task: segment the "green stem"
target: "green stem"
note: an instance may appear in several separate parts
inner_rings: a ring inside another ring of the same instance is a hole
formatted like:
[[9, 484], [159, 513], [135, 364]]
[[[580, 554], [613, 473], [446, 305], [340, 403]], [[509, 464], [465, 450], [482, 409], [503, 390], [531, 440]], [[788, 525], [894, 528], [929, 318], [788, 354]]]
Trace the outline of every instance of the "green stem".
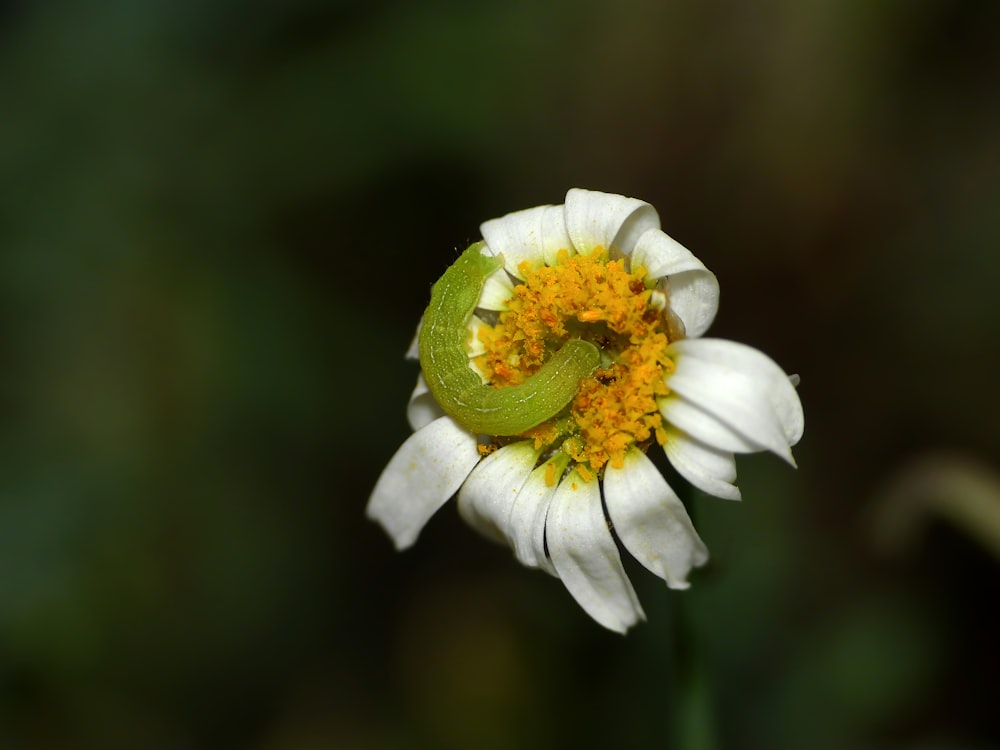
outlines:
[[[674, 629], [676, 698], [673, 745], [677, 750], [713, 750], [718, 746], [709, 662], [704, 647], [704, 641], [700, 638], [696, 613], [700, 600], [699, 592], [695, 589], [680, 593], [674, 598], [677, 604]], [[695, 502], [689, 489], [683, 498], [692, 521], [695, 522]]]
[[675, 648], [676, 698], [673, 747], [679, 750], [713, 750], [718, 746], [715, 728], [711, 684], [707, 661], [699, 640], [692, 612], [695, 601], [689, 600], [691, 593], [684, 593], [679, 598], [675, 628]]

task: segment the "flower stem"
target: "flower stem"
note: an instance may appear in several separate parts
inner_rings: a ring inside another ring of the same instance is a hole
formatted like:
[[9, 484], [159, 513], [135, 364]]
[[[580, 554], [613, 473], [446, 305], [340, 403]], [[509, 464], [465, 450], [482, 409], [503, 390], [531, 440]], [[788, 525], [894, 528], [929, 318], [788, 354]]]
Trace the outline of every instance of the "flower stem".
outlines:
[[[675, 598], [677, 603], [674, 629], [676, 700], [674, 715], [674, 726], [673, 747], [679, 750], [713, 750], [718, 747], [711, 684], [710, 666], [703, 639], [699, 637], [697, 610], [703, 599], [697, 589], [692, 589]], [[689, 490], [684, 500], [692, 521], [695, 521], [695, 506]]]
[[679, 602], [675, 632], [675, 648], [676, 695], [673, 747], [683, 750], [714, 750], [717, 746], [712, 699], [711, 682], [706, 658], [698, 638], [692, 615], [693, 606], [696, 602], [688, 600], [690, 593], [683, 595], [684, 601]]

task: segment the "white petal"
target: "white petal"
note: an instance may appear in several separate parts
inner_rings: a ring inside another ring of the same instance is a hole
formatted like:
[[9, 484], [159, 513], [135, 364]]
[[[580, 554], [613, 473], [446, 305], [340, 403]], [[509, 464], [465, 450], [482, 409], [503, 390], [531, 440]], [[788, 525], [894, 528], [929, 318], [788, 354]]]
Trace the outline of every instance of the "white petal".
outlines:
[[618, 195], [572, 188], [567, 194], [565, 205], [565, 220], [568, 233], [577, 251], [587, 253], [599, 246], [609, 250], [614, 249], [624, 254], [630, 253], [641, 234], [651, 228], [659, 228], [659, 219], [654, 207], [643, 201]]
[[424, 427], [404, 442], [383, 471], [370, 497], [366, 512], [369, 518], [381, 524], [399, 549], [411, 546], [428, 520], [458, 489], [481, 458], [477, 448], [476, 438], [447, 417], [443, 417]]
[[542, 216], [542, 250], [545, 263], [550, 266], [555, 266], [558, 259], [559, 250], [566, 250], [569, 257], [574, 255], [576, 251], [568, 234], [565, 223], [565, 213], [564, 206], [547, 206]]
[[741, 499], [740, 489], [734, 485], [737, 474], [733, 452], [718, 450], [696, 440], [690, 436], [673, 427], [668, 427], [664, 450], [670, 462], [683, 478], [702, 491], [721, 498], [737, 500]]
[[718, 311], [719, 299], [719, 285], [714, 273], [707, 271], [688, 271], [670, 276], [668, 280], [669, 288], [669, 306], [684, 323], [686, 335], [692, 338], [700, 337], [711, 325]]
[[738, 453], [750, 453], [766, 450], [766, 446], [747, 437], [727, 423], [710, 414], [679, 395], [675, 393], [663, 399], [656, 400], [659, 410], [668, 424], [673, 425], [703, 443], [723, 451]]
[[[769, 411], [777, 422], [786, 446], [796, 445], [803, 433], [804, 419], [802, 406], [794, 386], [787, 374], [771, 359], [758, 350], [740, 343], [718, 339], [687, 339], [671, 344], [671, 353], [676, 354], [677, 370], [670, 378], [671, 388], [696, 401], [693, 395], [676, 388], [674, 378], [682, 370], [686, 370], [694, 377], [715, 379], [714, 389], [726, 390], [730, 398], [735, 395], [731, 389], [748, 382], [752, 396], [749, 402], [740, 405], [747, 413]], [[706, 410], [724, 419], [730, 420], [734, 412], [717, 410], [709, 402], [699, 404]], [[732, 424], [750, 437], [766, 443], [770, 449], [782, 456], [784, 451], [776, 449], [736, 421]]]
[[416, 432], [440, 417], [444, 416], [444, 412], [429, 391], [426, 382], [421, 372], [418, 376], [416, 384], [407, 406], [407, 419], [412, 429]]
[[[790, 448], [792, 440], [772, 403], [771, 379], [768, 372], [759, 366], [761, 362], [773, 363], [758, 352], [759, 357], [746, 362], [746, 357], [727, 357], [731, 347], [691, 347], [678, 344], [701, 344], [705, 339], [693, 339], [677, 342], [669, 349], [676, 362], [676, 369], [667, 379], [670, 389], [764, 448], [773, 452], [794, 466]], [[782, 382], [797, 403], [794, 390], [785, 376]], [[689, 352], [701, 352], [701, 357]], [[733, 344], [742, 349], [750, 348]]]
[[684, 321], [687, 336], [699, 337], [710, 325], [718, 310], [719, 286], [715, 275], [707, 269], [701, 261], [682, 245], [657, 228], [641, 234], [632, 255], [632, 269], [643, 266], [651, 278], [669, 277], [669, 296], [671, 309]]
[[467, 348], [468, 357], [473, 358], [485, 353], [486, 349], [485, 344], [480, 340], [479, 335], [480, 329], [487, 325], [486, 323], [476, 315], [472, 315], [467, 326], [469, 333]]
[[535, 450], [531, 441], [524, 440], [503, 447], [486, 457], [471, 473], [459, 492], [458, 501], [459, 512], [468, 524], [484, 535], [498, 541], [510, 543], [509, 516], [518, 494], [534, 467], [540, 451]]
[[703, 263], [686, 248], [659, 228], [647, 230], [638, 238], [631, 259], [631, 268], [645, 267], [648, 277], [657, 278], [694, 270], [707, 270]]
[[507, 310], [507, 301], [514, 297], [514, 286], [506, 270], [502, 268], [487, 277], [477, 306], [484, 309], [498, 311]]
[[502, 217], [484, 222], [479, 228], [487, 244], [495, 254], [502, 254], [507, 272], [519, 279], [525, 278], [518, 266], [524, 261], [528, 261], [534, 267], [544, 264], [543, 245], [544, 234], [542, 225], [543, 217], [549, 206], [539, 206], [508, 214]]
[[722, 370], [700, 361], [690, 361], [686, 367], [679, 358], [676, 371], [669, 377], [669, 385], [672, 390], [732, 427], [737, 431], [789, 462], [794, 464], [787, 441], [776, 416], [761, 391], [760, 384], [743, 373]]
[[[510, 512], [509, 531], [511, 542], [517, 559], [526, 566], [542, 568], [553, 575], [558, 574], [545, 552], [545, 526], [547, 511], [560, 479], [569, 459], [564, 453], [557, 453], [553, 458], [533, 470], [527, 481], [521, 489]], [[551, 486], [545, 481], [550, 464], [554, 464], [552, 472], [555, 481]]]
[[551, 559], [560, 577], [571, 594], [585, 611], [602, 626], [621, 633], [645, 617], [634, 590], [621, 563], [620, 555], [608, 528], [602, 507], [598, 480], [585, 483], [574, 470], [559, 485], [550, 503], [546, 525], [546, 536]]
[[604, 479], [605, 500], [609, 517], [619, 538], [626, 549], [649, 570], [665, 580], [671, 589], [688, 589], [687, 576], [691, 568], [704, 564], [708, 558], [707, 549], [695, 530], [686, 509], [650, 459], [640, 450], [633, 448], [626, 455], [623, 468], [607, 467]]

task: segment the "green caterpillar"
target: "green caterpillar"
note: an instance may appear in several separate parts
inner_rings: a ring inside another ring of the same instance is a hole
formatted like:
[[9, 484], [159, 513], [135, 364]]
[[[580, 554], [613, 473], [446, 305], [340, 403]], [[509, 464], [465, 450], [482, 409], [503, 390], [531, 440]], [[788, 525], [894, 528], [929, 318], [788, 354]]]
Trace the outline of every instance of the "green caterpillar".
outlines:
[[467, 325], [479, 299], [488, 276], [503, 266], [502, 258], [485, 255], [480, 251], [485, 242], [476, 242], [469, 247], [433, 286], [430, 304], [425, 312], [419, 335], [419, 354], [421, 366], [430, 391], [445, 413], [472, 432], [500, 436], [520, 434], [552, 418], [567, 406], [575, 396], [581, 380], [592, 374], [600, 364], [600, 352], [594, 344], [576, 338], [568, 341], [534, 374], [518, 385], [498, 388], [483, 384], [480, 377], [470, 368], [466, 346], [468, 334]]

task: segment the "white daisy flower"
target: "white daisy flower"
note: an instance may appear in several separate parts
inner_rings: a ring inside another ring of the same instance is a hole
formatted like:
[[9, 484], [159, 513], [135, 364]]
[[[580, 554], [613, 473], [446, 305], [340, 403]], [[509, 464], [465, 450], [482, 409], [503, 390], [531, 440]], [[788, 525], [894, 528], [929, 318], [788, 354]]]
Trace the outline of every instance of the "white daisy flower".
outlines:
[[[471, 247], [459, 261], [487, 275], [476, 284], [451, 269], [433, 291], [431, 304], [408, 356], [421, 359], [422, 373], [408, 405], [408, 418], [415, 432], [398, 450], [377, 482], [367, 508], [368, 516], [382, 525], [400, 550], [411, 545], [432, 515], [457, 492], [460, 515], [474, 528], [510, 546], [520, 563], [556, 574], [583, 609], [602, 626], [622, 633], [645, 616], [622, 563], [617, 542], [674, 590], [687, 588], [689, 570], [706, 562], [709, 555], [680, 500], [645, 453], [658, 445], [681, 476], [705, 493], [739, 500], [734, 454], [769, 450], [794, 465], [790, 448], [803, 434], [803, 411], [793, 384], [780, 367], [758, 350], [730, 341], [701, 338], [717, 312], [719, 289], [715, 276], [696, 257], [662, 231], [655, 208], [640, 200], [573, 188], [562, 205], [535, 207], [483, 223], [483, 242]], [[561, 401], [548, 392], [579, 362], [585, 348], [594, 358]], [[588, 341], [561, 371], [544, 369], [547, 362], [571, 340]], [[483, 424], [496, 425], [496, 435], [484, 432]]]

